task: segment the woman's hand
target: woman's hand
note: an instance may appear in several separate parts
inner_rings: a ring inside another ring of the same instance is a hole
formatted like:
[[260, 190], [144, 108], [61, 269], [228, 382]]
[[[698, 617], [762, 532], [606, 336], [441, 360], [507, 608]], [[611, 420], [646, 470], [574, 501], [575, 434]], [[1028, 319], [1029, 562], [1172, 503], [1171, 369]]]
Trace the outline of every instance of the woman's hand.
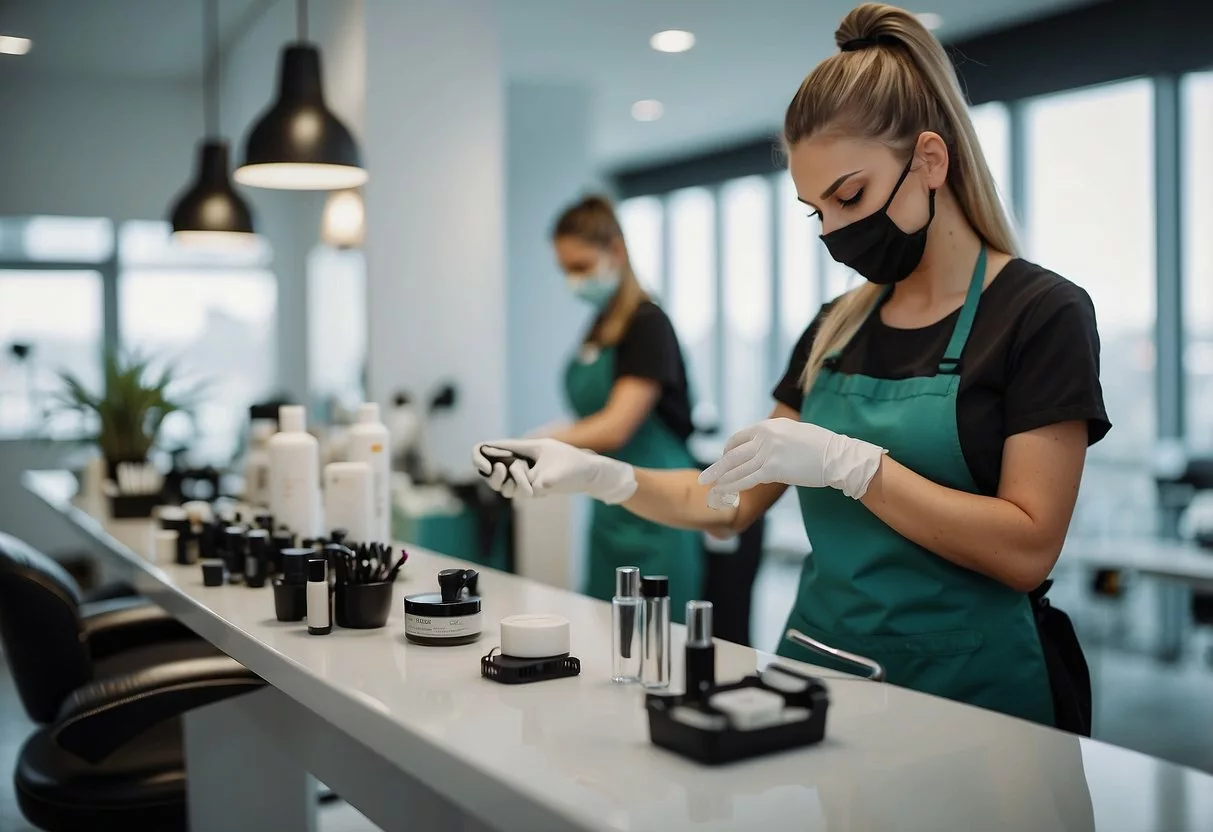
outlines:
[[[637, 485], [634, 469], [631, 465], [586, 451], [553, 439], [502, 440], [478, 444], [473, 451], [473, 461], [478, 471], [487, 478], [490, 486], [508, 498], [538, 496], [553, 493], [584, 493], [597, 500], [611, 504], [623, 503], [635, 493]], [[510, 455], [525, 457], [533, 461], [531, 465], [521, 459], [514, 459], [507, 468], [506, 462]]]
[[787, 418], [773, 418], [736, 432], [727, 442], [724, 455], [700, 475], [699, 483], [712, 486], [709, 495], [709, 504], [728, 503], [727, 495], [739, 493], [764, 483], [779, 483], [807, 487], [834, 487], [856, 500], [862, 497], [879, 468], [884, 449], [866, 442], [838, 434], [813, 424]]

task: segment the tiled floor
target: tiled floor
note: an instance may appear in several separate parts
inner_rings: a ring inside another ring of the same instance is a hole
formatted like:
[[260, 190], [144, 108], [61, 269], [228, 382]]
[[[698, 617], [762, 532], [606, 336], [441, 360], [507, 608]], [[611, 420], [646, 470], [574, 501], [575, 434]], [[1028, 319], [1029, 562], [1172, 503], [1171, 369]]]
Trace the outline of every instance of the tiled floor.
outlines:
[[[1089, 650], [1096, 693], [1096, 737], [1105, 741], [1213, 772], [1213, 672], [1198, 655], [1179, 665], [1162, 665], [1147, 657], [1110, 649]], [[23, 712], [0, 652], [0, 829], [4, 832], [37, 832], [21, 818], [12, 793], [12, 769], [19, 747], [32, 728]], [[759, 648], [772, 649], [777, 643], [796, 588], [799, 565], [771, 559], [764, 565], [756, 584], [755, 641]], [[349, 806], [340, 802], [323, 806], [320, 815], [320, 832], [373, 832], [378, 828]]]

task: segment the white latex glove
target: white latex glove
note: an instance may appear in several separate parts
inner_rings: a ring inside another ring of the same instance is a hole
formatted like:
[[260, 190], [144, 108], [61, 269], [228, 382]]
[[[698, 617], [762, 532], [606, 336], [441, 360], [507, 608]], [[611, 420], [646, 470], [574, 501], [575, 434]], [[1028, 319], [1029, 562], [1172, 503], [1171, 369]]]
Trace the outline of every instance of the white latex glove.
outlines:
[[777, 418], [763, 421], [735, 433], [727, 442], [723, 456], [699, 476], [699, 483], [712, 485], [708, 498], [709, 505], [715, 508], [727, 503], [728, 496], [764, 483], [785, 483], [789, 485], [809, 487], [834, 487], [856, 500], [863, 496], [878, 469], [885, 450], [873, 444], [838, 434], [816, 425], [785, 418]]
[[[633, 466], [553, 439], [498, 440], [479, 444], [473, 450], [473, 461], [480, 473], [488, 477], [489, 485], [507, 497], [521, 496], [526, 497], [557, 493], [583, 493], [604, 503], [613, 504], [624, 502], [635, 493], [637, 486]], [[532, 467], [519, 460], [514, 461], [507, 472], [498, 449], [531, 458], [535, 461]]]

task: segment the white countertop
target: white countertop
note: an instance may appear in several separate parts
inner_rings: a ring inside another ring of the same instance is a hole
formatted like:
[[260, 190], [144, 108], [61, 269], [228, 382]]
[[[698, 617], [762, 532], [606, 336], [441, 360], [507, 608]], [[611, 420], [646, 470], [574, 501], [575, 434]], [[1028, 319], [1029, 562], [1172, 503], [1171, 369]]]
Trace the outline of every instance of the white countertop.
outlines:
[[1204, 549], [1191, 542], [1166, 540], [1155, 538], [1080, 539], [1067, 541], [1061, 555], [1060, 563], [1079, 563], [1090, 568], [1121, 569], [1152, 576], [1185, 582], [1199, 588], [1213, 589], [1213, 551]]
[[[499, 820], [502, 829], [643, 830], [913, 830], [983, 832], [998, 830], [1073, 830], [1182, 832], [1213, 829], [1213, 777], [1132, 752], [911, 691], [822, 671], [832, 696], [825, 741], [818, 746], [718, 768], [700, 766], [649, 744], [642, 690], [609, 683], [609, 605], [507, 574], [480, 569], [486, 628], [480, 642], [462, 647], [426, 648], [404, 641], [402, 595], [435, 589], [438, 569], [468, 564], [411, 548], [387, 629], [308, 636], [305, 625], [276, 622], [270, 588], [205, 588], [199, 567], [154, 566], [106, 533], [102, 525], [71, 505], [51, 474], [30, 473], [26, 483], [135, 573], [136, 585], [186, 624], [294, 699], [471, 813]], [[497, 621], [519, 612], [556, 612], [571, 620], [573, 653], [583, 661], [581, 677], [521, 686], [501, 685], [479, 678], [478, 659], [497, 643]], [[766, 665], [772, 656], [718, 641], [718, 679], [728, 680]], [[681, 628], [676, 628], [674, 680], [680, 680]], [[121, 536], [137, 540], [140, 526], [127, 523]]]

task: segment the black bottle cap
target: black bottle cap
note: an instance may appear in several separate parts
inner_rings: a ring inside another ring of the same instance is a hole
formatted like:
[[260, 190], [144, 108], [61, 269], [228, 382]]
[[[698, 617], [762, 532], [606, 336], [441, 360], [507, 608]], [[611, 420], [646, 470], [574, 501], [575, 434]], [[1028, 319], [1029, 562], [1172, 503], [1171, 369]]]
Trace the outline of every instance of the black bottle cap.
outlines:
[[257, 525], [262, 529], [273, 532], [272, 531], [274, 527], [273, 515], [268, 513], [257, 514], [255, 520]]
[[315, 558], [315, 550], [308, 548], [286, 548], [281, 551], [282, 561], [282, 567], [284, 583], [299, 585], [306, 583], [307, 571], [307, 564], [309, 560]]
[[249, 552], [255, 554], [264, 551], [268, 548], [269, 540], [269, 533], [263, 529], [255, 529], [248, 532], [247, 537]]
[[441, 600], [445, 603], [453, 603], [458, 599], [462, 590], [478, 578], [478, 573], [471, 569], [446, 569], [439, 572], [438, 579], [441, 595]]
[[327, 583], [327, 560], [320, 558], [314, 558], [308, 561], [308, 582]]
[[641, 591], [643, 596], [647, 598], [655, 598], [668, 597], [669, 593], [669, 581], [667, 576], [659, 575], [653, 576], [643, 576], [641, 583]]
[[246, 534], [244, 527], [236, 525], [229, 525], [224, 530], [224, 534], [229, 540], [237, 538], [243, 538]]
[[330, 537], [331, 542], [337, 544], [342, 544], [348, 536], [348, 531], [342, 527], [331, 530]]

